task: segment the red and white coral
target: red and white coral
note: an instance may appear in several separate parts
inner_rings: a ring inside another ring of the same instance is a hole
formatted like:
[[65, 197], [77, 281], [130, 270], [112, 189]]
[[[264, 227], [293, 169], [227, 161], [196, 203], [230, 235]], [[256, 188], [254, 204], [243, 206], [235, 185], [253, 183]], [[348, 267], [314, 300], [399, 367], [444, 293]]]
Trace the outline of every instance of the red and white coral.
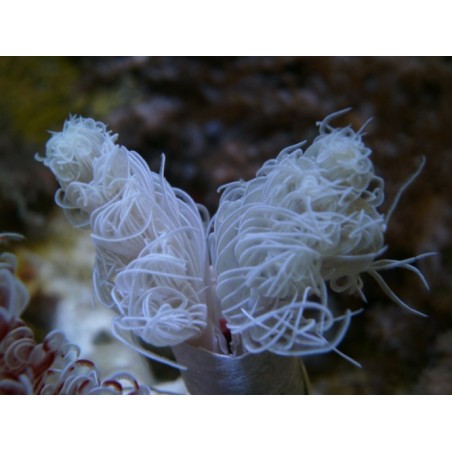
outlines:
[[[151, 389], [138, 383], [135, 378], [127, 373], [118, 373], [107, 379], [102, 379], [99, 371], [91, 361], [80, 359], [80, 351], [78, 347], [69, 343], [60, 331], [51, 331], [40, 344], [36, 342], [33, 331], [20, 317], [28, 302], [29, 296], [25, 287], [15, 274], [16, 264], [15, 256], [9, 253], [1, 253], [0, 258], [0, 394], [69, 394], [73, 395], [104, 394], [149, 394]], [[8, 238], [8, 234], [0, 234], [0, 241]]]

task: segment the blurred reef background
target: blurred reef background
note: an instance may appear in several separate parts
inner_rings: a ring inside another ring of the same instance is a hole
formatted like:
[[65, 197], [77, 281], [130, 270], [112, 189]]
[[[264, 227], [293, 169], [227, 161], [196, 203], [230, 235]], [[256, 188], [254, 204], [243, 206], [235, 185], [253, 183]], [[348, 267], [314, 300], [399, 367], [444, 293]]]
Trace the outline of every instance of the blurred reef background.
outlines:
[[[377, 57], [203, 57], [80, 57], [74, 58], [0, 57], [0, 231], [20, 232], [27, 240], [7, 249], [19, 253], [21, 275], [33, 296], [25, 317], [34, 326], [38, 339], [53, 327], [61, 327], [92, 359], [110, 361], [120, 353], [109, 353], [114, 341], [104, 320], [98, 322], [90, 306], [90, 277], [92, 257], [88, 236], [70, 228], [52, 201], [57, 185], [49, 170], [33, 159], [36, 153], [43, 154], [50, 130], [60, 131], [70, 112], [106, 122], [119, 136], [118, 142], [144, 156], [153, 171], [158, 171], [162, 152], [166, 154], [165, 176], [172, 185], [181, 188], [214, 213], [219, 200], [218, 187], [233, 180], [251, 178], [266, 159], [274, 158], [283, 147], [305, 140], [311, 141], [317, 134], [316, 122], [331, 113], [350, 106], [353, 110], [333, 123], [334, 127], [350, 124], [357, 130], [370, 118], [364, 142], [372, 149], [376, 172], [386, 180], [385, 212], [398, 190], [418, 166], [422, 155], [427, 158], [426, 168], [402, 198], [386, 234], [389, 258], [402, 259], [433, 250], [439, 254], [418, 263], [431, 285], [428, 293], [412, 273], [402, 270], [387, 271], [384, 276], [394, 292], [412, 306], [430, 317], [420, 318], [393, 304], [371, 280], [364, 278], [368, 303], [363, 314], [356, 316], [340, 349], [364, 366], [360, 369], [334, 354], [305, 359], [315, 394], [452, 394], [452, 182], [452, 144], [450, 124], [452, 101], [452, 58]], [[174, 373], [130, 358], [114, 364], [146, 380], [161, 381], [177, 378]], [[339, 303], [357, 307], [360, 301], [337, 297]], [[89, 319], [103, 326], [90, 328]]]

